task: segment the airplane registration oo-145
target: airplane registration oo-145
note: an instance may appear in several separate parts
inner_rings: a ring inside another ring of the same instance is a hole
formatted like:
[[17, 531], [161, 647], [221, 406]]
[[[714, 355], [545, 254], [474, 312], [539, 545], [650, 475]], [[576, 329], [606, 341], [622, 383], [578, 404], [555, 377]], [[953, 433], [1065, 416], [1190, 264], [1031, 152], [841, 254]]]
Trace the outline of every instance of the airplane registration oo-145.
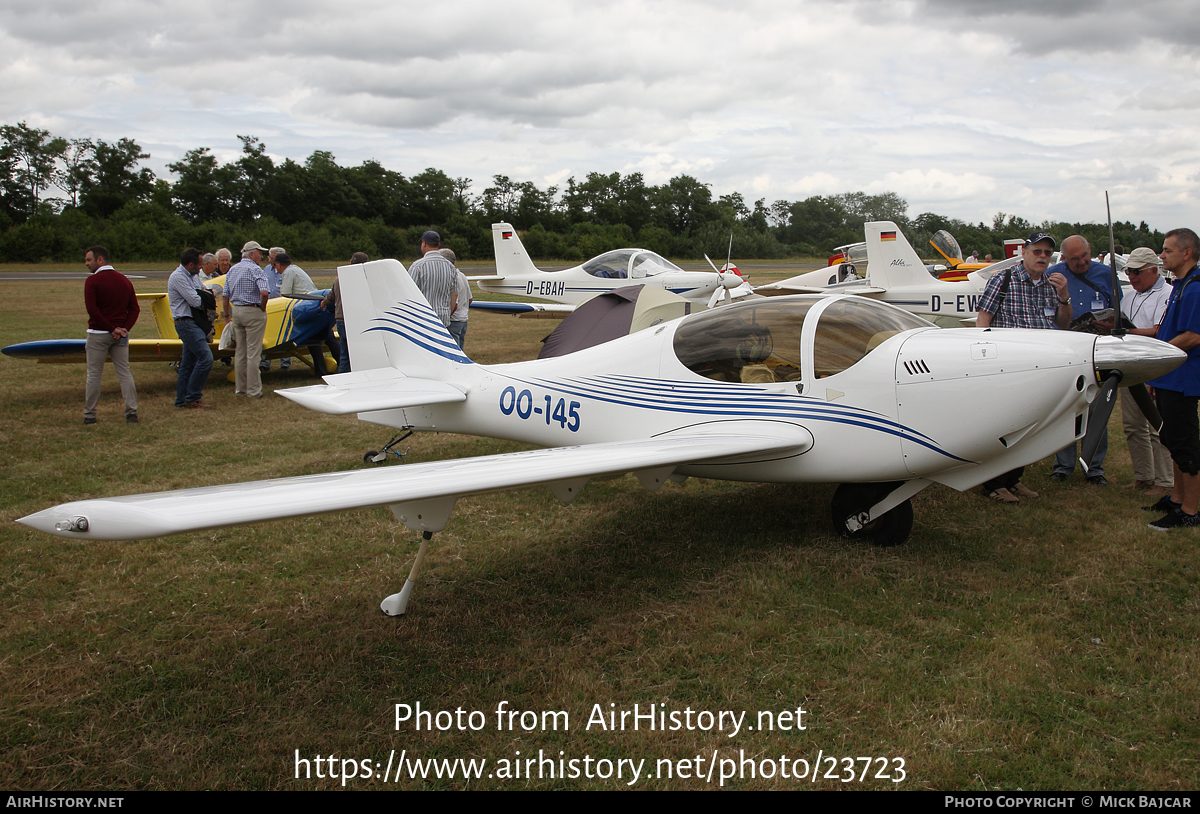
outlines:
[[[401, 522], [424, 537], [405, 588], [380, 605], [390, 616], [403, 613], [432, 534], [445, 528], [458, 497], [543, 483], [568, 502], [591, 480], [633, 472], [648, 489], [691, 476], [753, 482], [839, 482], [832, 502], [834, 525], [843, 536], [894, 546], [908, 537], [913, 523], [912, 496], [936, 482], [961, 490], [1048, 456], [1085, 434], [1091, 401], [1116, 385], [1145, 381], [1178, 366], [1186, 355], [1169, 345], [1144, 337], [1105, 337], [1071, 332], [982, 329], [943, 330], [904, 310], [871, 299], [844, 295], [804, 295], [751, 300], [697, 313], [564, 356], [493, 366], [477, 365], [461, 351], [397, 260], [385, 260], [339, 268], [354, 371], [325, 377], [327, 384], [276, 391], [297, 403], [326, 414], [357, 414], [362, 420], [400, 429], [462, 433], [528, 442], [546, 448], [525, 452], [68, 503], [21, 518], [21, 524], [71, 539], [135, 539], [369, 506], [388, 506]], [[955, 421], [945, 419], [945, 405], [955, 404]], [[222, 511], [211, 513], [212, 498], [219, 499]]]

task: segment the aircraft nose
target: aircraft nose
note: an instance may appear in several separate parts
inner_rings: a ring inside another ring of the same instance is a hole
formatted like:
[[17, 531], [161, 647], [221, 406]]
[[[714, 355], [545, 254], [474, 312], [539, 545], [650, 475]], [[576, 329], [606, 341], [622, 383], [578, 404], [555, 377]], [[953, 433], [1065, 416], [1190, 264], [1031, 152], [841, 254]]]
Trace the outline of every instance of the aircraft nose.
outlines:
[[1106, 378], [1109, 371], [1119, 371], [1121, 375], [1121, 387], [1142, 383], [1166, 374], [1178, 367], [1188, 358], [1185, 352], [1167, 343], [1148, 337], [1127, 335], [1122, 337], [1102, 336], [1097, 338], [1094, 349], [1094, 368], [1101, 379]]

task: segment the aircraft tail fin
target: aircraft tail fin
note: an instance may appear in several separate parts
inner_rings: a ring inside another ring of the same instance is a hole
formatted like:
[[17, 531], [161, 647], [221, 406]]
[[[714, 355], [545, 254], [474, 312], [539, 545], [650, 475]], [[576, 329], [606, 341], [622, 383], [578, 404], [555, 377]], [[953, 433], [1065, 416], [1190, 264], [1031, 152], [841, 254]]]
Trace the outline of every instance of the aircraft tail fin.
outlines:
[[343, 266], [338, 269], [352, 369], [356, 372], [391, 367], [409, 376], [446, 382], [461, 378], [457, 371], [464, 365], [472, 364], [430, 306], [402, 264], [393, 259]]
[[167, 293], [152, 293], [150, 294], [136, 294], [137, 300], [144, 313], [147, 304], [149, 304], [157, 335], [160, 339], [179, 339], [178, 335], [174, 325], [174, 319], [171, 313]]
[[506, 223], [493, 223], [492, 229], [497, 275], [501, 278], [514, 275], [526, 275], [537, 270], [521, 241], [514, 227]]
[[924, 263], [895, 223], [887, 221], [865, 223], [866, 246], [868, 259], [867, 275], [872, 286], [878, 288], [889, 289], [928, 284], [932, 279]]

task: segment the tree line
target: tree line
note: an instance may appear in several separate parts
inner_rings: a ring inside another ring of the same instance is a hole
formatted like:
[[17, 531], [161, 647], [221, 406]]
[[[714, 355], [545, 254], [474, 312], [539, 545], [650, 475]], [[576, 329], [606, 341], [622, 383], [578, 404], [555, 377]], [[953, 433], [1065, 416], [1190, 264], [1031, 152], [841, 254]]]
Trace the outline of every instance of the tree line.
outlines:
[[[141, 163], [150, 157], [135, 140], [68, 139], [23, 123], [0, 125], [0, 262], [76, 261], [88, 245], [105, 244], [121, 261], [161, 261], [175, 258], [183, 246], [236, 248], [249, 239], [287, 247], [296, 258], [337, 259], [361, 250], [373, 257], [415, 258], [420, 232], [433, 227], [462, 259], [490, 259], [493, 255], [490, 223], [503, 220], [518, 228], [529, 252], [534, 258], [579, 261], [614, 248], [637, 246], [680, 259], [724, 258], [731, 234], [735, 258], [825, 257], [837, 246], [862, 240], [865, 221], [896, 221], [923, 256], [933, 254], [926, 242], [939, 228], [951, 232], [965, 250], [1002, 257], [1002, 242], [1040, 228], [1057, 236], [1082, 233], [1096, 246], [1107, 245], [1107, 225], [1047, 222], [1034, 224], [1018, 216], [998, 212], [991, 223], [974, 224], [930, 212], [908, 217], [908, 202], [897, 194], [850, 192], [795, 201], [747, 201], [739, 192], [713, 197], [710, 185], [683, 174], [659, 186], [647, 185], [641, 173], [588, 173], [582, 180], [571, 177], [561, 189], [495, 175], [479, 194], [471, 178], [453, 178], [433, 167], [408, 177], [371, 159], [355, 167], [341, 167], [331, 152], [317, 150], [300, 164], [288, 157], [277, 164], [256, 136], [239, 136], [243, 148], [238, 159], [223, 164], [204, 146], [167, 165], [175, 181], [159, 178]], [[1126, 247], [1161, 246], [1162, 234], [1144, 223], [1114, 223], [1117, 240]]]

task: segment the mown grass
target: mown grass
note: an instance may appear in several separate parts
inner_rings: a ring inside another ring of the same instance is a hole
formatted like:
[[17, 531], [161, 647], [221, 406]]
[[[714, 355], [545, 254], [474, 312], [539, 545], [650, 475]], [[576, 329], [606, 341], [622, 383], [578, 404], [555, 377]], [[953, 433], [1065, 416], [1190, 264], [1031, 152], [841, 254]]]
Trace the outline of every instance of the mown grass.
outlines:
[[[1108, 465], [1112, 488], [1048, 484], [1049, 461], [1031, 467], [1026, 480], [1043, 498], [1011, 509], [935, 486], [917, 497], [914, 535], [902, 548], [882, 550], [847, 544], [829, 530], [827, 485], [778, 486], [690, 480], [649, 494], [631, 477], [591, 485], [566, 507], [542, 489], [463, 499], [433, 547], [407, 617], [385, 618], [377, 602], [402, 586], [419, 540], [384, 510], [358, 511], [132, 543], [79, 543], [29, 532], [14, 519], [64, 500], [359, 468], [363, 451], [386, 439], [384, 428], [309, 412], [279, 397], [251, 404], [214, 376], [207, 395], [219, 408], [199, 414], [172, 409], [175, 375], [164, 365], [136, 366], [142, 424], [124, 426], [115, 377], [107, 371], [98, 427], [82, 427], [83, 366], [34, 365], [0, 356], [1, 567], [5, 602], [0, 627], [0, 785], [23, 789], [335, 788], [340, 780], [294, 779], [294, 754], [386, 762], [391, 749], [417, 757], [511, 758], [517, 753], [640, 759], [756, 756], [905, 758], [906, 781], [867, 780], [862, 787], [916, 789], [1194, 789], [1200, 781], [1200, 556], [1200, 538], [1183, 530], [1165, 536], [1148, 530], [1136, 496], [1118, 487], [1131, 477], [1115, 416]], [[594, 704], [629, 711], [635, 703], [681, 710], [806, 710], [804, 732], [607, 731], [583, 728]], [[4, 283], [0, 343], [83, 334], [81, 282]], [[530, 358], [554, 323], [475, 315], [466, 348], [481, 363]], [[418, 732], [393, 726], [395, 703], [487, 712], [485, 731]], [[517, 450], [512, 443], [450, 435], [421, 435], [408, 440], [410, 462]], [[396, 788], [620, 788], [619, 780], [484, 779], [389, 781]], [[571, 731], [496, 731], [494, 711], [501, 701], [518, 710], [567, 710]], [[733, 788], [860, 787], [831, 780], [797, 782], [777, 777], [734, 780]], [[705, 781], [642, 777], [638, 788], [704, 788]], [[265, 378], [270, 389], [306, 383], [297, 368]], [[379, 777], [350, 787], [385, 788]]]

